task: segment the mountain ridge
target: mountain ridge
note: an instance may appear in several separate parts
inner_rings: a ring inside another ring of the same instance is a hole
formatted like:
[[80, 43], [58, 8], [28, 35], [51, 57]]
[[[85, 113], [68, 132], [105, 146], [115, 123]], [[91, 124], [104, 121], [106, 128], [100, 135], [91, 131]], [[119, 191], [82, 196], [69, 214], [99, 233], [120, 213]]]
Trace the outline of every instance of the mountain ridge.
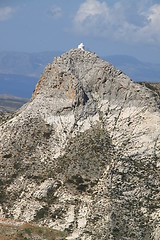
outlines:
[[154, 91], [142, 85], [134, 83], [129, 77], [109, 63], [102, 60], [94, 53], [77, 49], [73, 49], [54, 59], [54, 61], [46, 66], [36, 87], [31, 100], [14, 114], [11, 118], [0, 125], [0, 172], [1, 176], [0, 203], [1, 217], [10, 217], [27, 221], [32, 221], [67, 233], [67, 239], [120, 239], [147, 240], [151, 239], [158, 240], [160, 236], [159, 231], [159, 177], [160, 155], [160, 122], [159, 95]]
[[[30, 98], [36, 84], [40, 77], [40, 75], [43, 71], [46, 65], [54, 59], [52, 58], [59, 55], [63, 53], [59, 51], [50, 51], [52, 52], [31, 53], [9, 52], [0, 52], [0, 86], [1, 84], [0, 93], [5, 94], [17, 95], [17, 96]], [[160, 73], [159, 68], [160, 70], [159, 64], [146, 63], [138, 60], [133, 57], [129, 56], [121, 55], [114, 55], [101, 58], [112, 63], [116, 68], [120, 69], [132, 78], [136, 82], [140, 81], [141, 82], [150, 81], [156, 82], [160, 82]]]

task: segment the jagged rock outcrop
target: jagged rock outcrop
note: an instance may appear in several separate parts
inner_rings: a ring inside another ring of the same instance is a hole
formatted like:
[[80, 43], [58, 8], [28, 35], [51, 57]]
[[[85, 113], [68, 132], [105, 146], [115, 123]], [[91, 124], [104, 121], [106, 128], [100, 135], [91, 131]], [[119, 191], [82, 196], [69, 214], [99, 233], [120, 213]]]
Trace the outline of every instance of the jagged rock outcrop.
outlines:
[[89, 240], [106, 239], [123, 239], [144, 240], [151, 239], [158, 240], [160, 236], [160, 198], [159, 191], [160, 143], [160, 121], [159, 98], [157, 93], [146, 87], [134, 83], [123, 73], [107, 62], [101, 60], [96, 54], [78, 49], [74, 49], [54, 59], [53, 63], [47, 65], [36, 87], [31, 100], [16, 113], [13, 118], [0, 125], [0, 209], [1, 217], [10, 217], [27, 221], [31, 221], [60, 230], [66, 231], [68, 235], [67, 239], [85, 239]]

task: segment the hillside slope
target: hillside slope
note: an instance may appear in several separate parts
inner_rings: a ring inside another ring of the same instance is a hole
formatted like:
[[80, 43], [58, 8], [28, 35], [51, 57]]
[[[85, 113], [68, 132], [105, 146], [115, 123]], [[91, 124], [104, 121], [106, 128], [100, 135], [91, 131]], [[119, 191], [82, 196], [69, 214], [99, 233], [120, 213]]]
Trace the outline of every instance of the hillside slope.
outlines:
[[160, 96], [160, 83], [156, 82], [158, 83], [148, 82], [140, 82], [142, 83], [138, 83], [140, 84], [144, 86], [145, 86], [150, 89], [156, 93]]
[[90, 240], [105, 239], [158, 240], [160, 236], [159, 174], [160, 160], [160, 118], [159, 97], [157, 93], [142, 85], [133, 83], [125, 74], [115, 68], [109, 63], [101, 60], [96, 54], [78, 49], [71, 49], [70, 51], [54, 59], [52, 63], [47, 65], [36, 87], [30, 102], [22, 107], [12, 118], [2, 123], [0, 127], [0, 209], [1, 217], [10, 217], [38, 223], [67, 233], [67, 239], [83, 239]]
[[22, 221], [17, 221], [5, 219], [0, 219], [0, 240], [45, 240], [65, 240], [65, 233], [63, 233], [59, 231], [53, 230], [45, 227], [41, 227], [37, 225], [26, 223]]

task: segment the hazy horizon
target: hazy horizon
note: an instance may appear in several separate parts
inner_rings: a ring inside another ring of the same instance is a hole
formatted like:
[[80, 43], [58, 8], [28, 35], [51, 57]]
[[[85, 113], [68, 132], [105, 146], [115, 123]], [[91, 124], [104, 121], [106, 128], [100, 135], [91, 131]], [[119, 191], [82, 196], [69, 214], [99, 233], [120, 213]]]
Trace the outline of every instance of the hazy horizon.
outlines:
[[65, 0], [36, 0], [32, 1], [22, 0], [24, 1], [16, 0], [15, 1], [8, 0], [0, 2], [0, 32], [1, 38], [0, 43], [0, 52], [5, 51], [25, 52], [30, 53], [52, 51], [59, 51], [66, 52], [72, 48], [76, 48], [79, 43], [83, 42], [88, 50], [95, 52], [100, 56], [117, 55], [126, 55], [135, 57], [140, 60], [147, 62], [160, 63], [160, 5], [159, 0], [110, 0], [82, 0], [78, 1], [70, 0], [66, 2]]

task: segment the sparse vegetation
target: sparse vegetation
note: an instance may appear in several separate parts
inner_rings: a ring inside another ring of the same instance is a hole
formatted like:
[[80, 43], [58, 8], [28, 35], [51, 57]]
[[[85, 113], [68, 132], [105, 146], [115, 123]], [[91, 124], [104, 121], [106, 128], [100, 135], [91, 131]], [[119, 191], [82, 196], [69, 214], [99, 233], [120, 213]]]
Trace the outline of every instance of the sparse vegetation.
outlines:
[[139, 82], [140, 85], [144, 85], [145, 86], [151, 90], [155, 92], [160, 96], [160, 83], [150, 82]]
[[[15, 117], [3, 121], [3, 113], [2, 118], [0, 136], [0, 213], [8, 219], [7, 225], [0, 221], [0, 240], [61, 240], [67, 237], [74, 239], [90, 239], [94, 240], [111, 239], [131, 239], [136, 240], [159, 239], [159, 168], [159, 134], [160, 130], [159, 107], [159, 97], [153, 87], [147, 88], [134, 83], [124, 74], [108, 63], [102, 61], [94, 54], [73, 49], [55, 60], [54, 64], [49, 64], [45, 69], [37, 86], [34, 96], [28, 104], [12, 115]], [[9, 219], [20, 218], [33, 224], [13, 224]], [[49, 226], [61, 229], [67, 233], [52, 230]]]
[[62, 232], [45, 227], [41, 226], [33, 225], [28, 223], [20, 225], [16, 224], [16, 222], [11, 222], [10, 226], [8, 223], [6, 225], [5, 222], [2, 224], [0, 224], [0, 240], [42, 240], [65, 240], [66, 234], [63, 232]]
[[108, 133], [105, 128], [101, 125], [96, 125], [92, 128], [84, 132], [79, 134], [74, 138], [70, 139], [68, 143], [66, 148], [66, 152], [63, 156], [58, 158], [59, 168], [55, 171], [67, 177], [67, 183], [72, 185], [80, 192], [89, 191], [97, 182], [97, 180], [104, 170], [104, 166], [108, 163], [110, 159], [113, 154], [113, 147], [110, 139]]

